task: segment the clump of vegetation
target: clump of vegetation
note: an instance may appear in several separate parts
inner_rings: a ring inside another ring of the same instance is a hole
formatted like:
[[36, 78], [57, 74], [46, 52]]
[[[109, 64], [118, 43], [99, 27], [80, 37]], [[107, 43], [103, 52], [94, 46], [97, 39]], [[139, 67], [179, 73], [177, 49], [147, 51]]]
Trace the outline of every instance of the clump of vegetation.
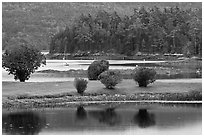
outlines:
[[88, 79], [91, 80], [98, 80], [98, 76], [103, 72], [109, 69], [109, 62], [105, 60], [101, 60], [99, 61], [95, 61], [91, 64], [90, 65], [88, 69]]
[[75, 88], [76, 88], [78, 93], [81, 94], [83, 94], [87, 87], [88, 81], [82, 78], [75, 78], [74, 83]]
[[16, 45], [15, 45], [8, 47], [2, 57], [2, 67], [7, 69], [5, 70], [9, 72], [9, 74], [14, 74], [14, 79], [17, 80], [18, 80], [19, 78], [20, 82], [25, 82], [25, 80], [28, 80], [31, 74], [32, 73], [42, 65], [40, 64], [46, 64], [46, 61], [44, 55], [38, 50], [31, 46], [24, 44], [18, 44]]
[[[61, 53], [66, 46], [68, 51], [72, 53], [79, 50], [86, 51], [94, 52], [98, 50], [108, 52], [108, 50], [116, 51], [115, 52], [116, 55], [117, 53], [129, 56], [134, 56], [137, 52], [136, 56], [140, 56], [144, 53], [161, 53], [159, 54], [167, 53], [168, 58], [175, 58], [177, 55], [170, 56], [171, 53], [176, 53], [183, 54], [186, 56], [202, 56], [202, 9], [200, 5], [196, 6], [196, 10], [190, 10], [190, 8], [185, 8], [181, 6], [173, 6], [173, 5], [162, 8], [163, 6], [155, 7], [157, 6], [150, 7], [144, 5], [136, 10], [132, 13], [122, 15], [118, 10], [113, 13], [109, 10], [99, 10], [94, 13], [86, 14], [86, 13], [80, 16], [75, 16], [78, 18], [73, 23], [72, 27], [68, 27], [54, 36], [52, 38], [50, 46], [50, 53]], [[135, 33], [136, 30], [140, 30], [143, 25], [145, 26], [145, 32]], [[170, 40], [165, 37], [168, 36], [174, 36], [174, 38]], [[149, 39], [145, 41], [144, 37], [152, 37]], [[147, 59], [150, 58], [155, 58], [156, 56], [148, 57], [145, 55]], [[109, 55], [114, 54], [114, 52], [109, 52]], [[186, 27], [187, 25], [189, 29], [182, 29]], [[163, 48], [162, 48], [158, 45], [163, 45]], [[95, 55], [101, 55], [99, 52]], [[66, 39], [67, 36], [70, 39]], [[140, 46], [138, 45], [140, 40]], [[179, 43], [179, 46], [175, 46]], [[134, 15], [134, 18], [131, 16]], [[192, 8], [192, 4], [190, 7]], [[120, 7], [119, 5], [117, 9]]]
[[106, 86], [107, 89], [114, 89], [115, 86], [122, 81], [122, 78], [119, 72], [120, 71], [107, 70], [109, 71], [106, 71], [102, 73], [99, 75], [99, 79], [101, 82], [102, 83]]
[[188, 100], [202, 100], [202, 91], [198, 91], [194, 90], [193, 91], [189, 91], [186, 95], [185, 98]]
[[144, 67], [139, 67], [141, 68], [136, 68], [134, 74], [133, 73], [133, 78], [139, 85], [139, 87], [147, 87], [148, 84], [153, 83], [156, 79], [155, 80], [156, 72], [154, 69], [152, 69]]

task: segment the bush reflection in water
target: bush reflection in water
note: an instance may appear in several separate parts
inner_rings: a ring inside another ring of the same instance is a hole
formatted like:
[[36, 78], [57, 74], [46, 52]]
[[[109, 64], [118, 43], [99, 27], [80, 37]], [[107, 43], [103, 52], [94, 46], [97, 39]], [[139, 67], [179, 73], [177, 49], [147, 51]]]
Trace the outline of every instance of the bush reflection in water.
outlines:
[[[2, 123], [3, 129], [2, 127], [3, 134], [27, 134], [25, 135], [34, 134], [38, 134], [40, 133], [45, 134], [54, 132], [62, 132], [68, 134], [72, 131], [76, 131], [77, 133], [81, 131], [89, 132], [91, 130], [96, 130], [100, 132], [107, 131], [107, 130], [111, 132], [117, 130], [121, 133], [127, 129], [137, 130], [138, 128], [142, 128], [150, 132], [148, 129], [152, 131], [151, 127], [156, 127], [162, 131], [167, 129], [169, 133], [171, 133], [177, 130], [182, 129], [181, 133], [183, 133], [182, 127], [186, 127], [194, 130], [198, 129], [195, 133], [200, 132], [200, 128], [199, 130], [197, 126], [202, 127], [199, 125], [202, 118], [202, 104], [179, 104], [159, 105], [158, 109], [157, 105], [149, 107], [150, 106], [138, 106], [132, 109], [132, 105], [128, 106], [127, 104], [119, 107], [114, 105], [106, 106], [97, 106], [92, 107], [80, 105], [76, 108], [71, 108], [53, 109], [55, 110], [49, 109], [44, 112], [36, 111], [12, 112], [3, 112]], [[192, 125], [189, 128], [188, 125]], [[46, 125], [48, 122], [49, 126]]]
[[36, 113], [32, 112], [18, 112], [16, 113], [11, 113], [7, 115], [3, 115], [2, 118], [3, 130], [7, 133], [5, 134], [9, 134], [13, 135], [15, 134], [26, 135], [33, 135], [38, 134], [45, 125], [46, 123], [46, 119], [43, 117], [42, 117]]
[[[109, 108], [103, 111], [95, 111], [97, 110], [89, 112], [90, 116], [94, 117], [96, 120], [97, 118], [100, 123], [104, 123], [110, 126], [116, 126], [120, 124], [121, 122], [121, 116], [116, 113], [114, 108]], [[154, 114], [148, 112], [147, 109], [139, 109], [139, 112], [136, 112], [136, 113], [133, 118], [133, 123], [138, 125], [141, 128], [146, 128], [152, 126], [154, 126], [156, 122], [155, 123], [155, 118]]]
[[120, 116], [116, 113], [114, 108], [107, 108], [106, 110], [100, 111], [93, 111], [89, 112], [90, 116], [94, 117], [92, 118], [99, 119], [97, 120], [101, 123], [104, 123], [110, 126], [114, 126], [119, 124], [121, 121], [121, 120]]
[[147, 127], [155, 125], [155, 118], [154, 114], [148, 113], [147, 109], [139, 109], [139, 111], [134, 117], [133, 121], [136, 125], [137, 123], [139, 127], [142, 128], [147, 128]]
[[[6, 134], [10, 134], [12, 135], [16, 134], [29, 135], [34, 135], [40, 133], [41, 129], [45, 127], [46, 123], [46, 120], [44, 116], [40, 116], [38, 113], [34, 112], [18, 112], [16, 113], [4, 114], [2, 118], [3, 125], [3, 129]], [[78, 106], [75, 115], [77, 121], [83, 121], [88, 119], [88, 116], [93, 117], [93, 118], [98, 120], [100, 124], [104, 124], [110, 126], [117, 126], [122, 122], [121, 119], [123, 117], [116, 113], [115, 108], [108, 108], [104, 110], [89, 110], [87, 114], [87, 112], [84, 108], [83, 106]], [[133, 118], [133, 123], [138, 125], [141, 128], [147, 128], [147, 127], [155, 125], [155, 119], [154, 114], [148, 113], [147, 109], [139, 109], [139, 112], [136, 112], [135, 116]]]
[[87, 113], [83, 106], [79, 106], [78, 108], [77, 106], [76, 116], [77, 120], [83, 120], [87, 119]]

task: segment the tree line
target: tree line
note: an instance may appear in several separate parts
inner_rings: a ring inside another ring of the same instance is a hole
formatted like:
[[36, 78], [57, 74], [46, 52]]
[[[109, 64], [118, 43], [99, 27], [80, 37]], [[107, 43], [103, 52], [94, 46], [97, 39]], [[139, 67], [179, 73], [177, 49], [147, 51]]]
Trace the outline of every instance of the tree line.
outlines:
[[88, 15], [82, 14], [74, 21], [73, 25], [67, 26], [64, 30], [59, 32], [52, 37], [50, 44], [50, 53], [74, 53], [80, 51], [93, 52], [97, 52], [102, 51], [122, 54], [130, 56], [137, 54], [138, 52], [147, 53], [178, 53], [188, 55], [202, 55], [202, 9], [182, 9], [178, 7], [168, 7], [161, 9], [155, 6], [155, 7], [146, 9], [145, 7], [135, 8], [132, 15], [119, 16], [117, 12], [110, 13], [103, 10], [99, 10], [95, 15], [87, 14]]

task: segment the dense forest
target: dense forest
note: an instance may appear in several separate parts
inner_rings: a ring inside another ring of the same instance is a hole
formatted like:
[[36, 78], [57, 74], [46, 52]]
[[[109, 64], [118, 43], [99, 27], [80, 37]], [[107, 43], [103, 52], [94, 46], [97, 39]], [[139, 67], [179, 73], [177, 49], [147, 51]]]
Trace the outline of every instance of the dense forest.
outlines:
[[161, 9], [155, 6], [147, 9], [143, 6], [142, 7], [134, 9], [132, 15], [126, 15], [122, 17], [118, 15], [117, 11], [109, 13], [104, 10], [99, 10], [95, 16], [88, 14], [82, 14], [75, 20], [74, 24], [66, 27], [66, 29], [54, 35], [51, 41], [50, 49], [50, 53], [74, 53], [78, 51], [95, 52], [103, 51], [105, 52], [118, 53], [130, 56], [139, 53], [137, 52], [148, 53], [177, 53], [189, 55], [201, 55], [202, 49], [202, 13], [201, 9], [182, 9], [176, 6], [174, 7], [165, 8]]
[[19, 3], [15, 2], [2, 2], [2, 49], [4, 50], [7, 46], [15, 44], [18, 42], [27, 42], [35, 46], [41, 50], [50, 50], [51, 53], [73, 53], [80, 50], [94, 52], [101, 51], [114, 53], [113, 52], [130, 55], [140, 52], [163, 53], [171, 53], [200, 54], [202, 41], [201, 39], [202, 19], [202, 4], [194, 2], [142, 2], [129, 2], [117, 3], [105, 2], [72, 3], [66, 2], [68, 3], [23, 2]]

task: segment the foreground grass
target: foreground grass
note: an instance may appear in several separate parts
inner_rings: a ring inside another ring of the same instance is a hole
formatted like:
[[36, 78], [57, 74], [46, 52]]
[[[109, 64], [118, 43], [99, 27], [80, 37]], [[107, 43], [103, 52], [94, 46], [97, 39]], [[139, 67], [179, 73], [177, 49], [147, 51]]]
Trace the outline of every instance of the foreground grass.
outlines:
[[73, 85], [73, 81], [69, 82], [41, 82], [43, 83], [33, 82], [22, 83], [14, 82], [3, 82], [2, 85], [3, 104], [3, 108], [27, 108], [50, 107], [67, 106], [69, 102], [77, 102], [82, 103], [85, 101], [126, 101], [155, 100], [178, 101], [202, 101], [202, 82], [194, 82], [189, 79], [182, 82], [178, 80], [170, 81], [172, 80], [157, 80], [154, 84], [150, 85], [146, 88], [142, 88], [138, 87], [133, 80], [124, 80], [119, 84], [117, 86], [114, 90], [109, 90], [105, 88], [99, 81], [89, 81], [87, 89], [83, 95], [78, 94], [75, 89]]

